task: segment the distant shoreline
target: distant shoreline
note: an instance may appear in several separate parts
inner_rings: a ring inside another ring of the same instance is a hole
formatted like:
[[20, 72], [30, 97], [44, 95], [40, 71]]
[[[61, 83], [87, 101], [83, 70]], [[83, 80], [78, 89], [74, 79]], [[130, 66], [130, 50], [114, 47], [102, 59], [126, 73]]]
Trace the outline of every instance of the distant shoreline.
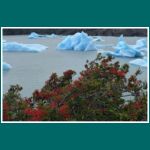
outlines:
[[82, 29], [4, 29], [3, 31], [3, 35], [24, 35], [32, 33], [30, 32], [35, 32], [39, 34], [54, 34], [52, 33], [59, 35], [65, 35], [74, 34], [74, 33], [83, 31], [89, 34], [89, 35], [96, 36], [120, 36], [122, 34], [125, 36], [140, 36], [142, 37], [147, 36], [147, 30], [145, 29], [84, 29], [80, 28]]

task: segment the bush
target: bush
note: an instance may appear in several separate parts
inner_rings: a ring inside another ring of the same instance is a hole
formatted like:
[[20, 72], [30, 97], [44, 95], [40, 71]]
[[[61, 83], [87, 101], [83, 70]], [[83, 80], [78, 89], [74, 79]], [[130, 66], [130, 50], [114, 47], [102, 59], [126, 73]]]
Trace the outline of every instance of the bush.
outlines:
[[[76, 80], [71, 79], [76, 73], [72, 70], [65, 71], [61, 77], [58, 77], [56, 73], [53, 73], [49, 79], [45, 84], [41, 90], [35, 90], [30, 98], [21, 98], [20, 93], [22, 89], [19, 85], [12, 86], [4, 96], [3, 103], [3, 120], [6, 121], [143, 121], [147, 120], [147, 88], [145, 83], [137, 79], [137, 75], [141, 73], [139, 69], [127, 79], [126, 74], [128, 73], [129, 67], [127, 64], [120, 66], [119, 62], [112, 63], [112, 57], [102, 57], [100, 53], [95, 60], [86, 63], [85, 68], [80, 74], [79, 78]], [[129, 95], [131, 100], [126, 100]]]

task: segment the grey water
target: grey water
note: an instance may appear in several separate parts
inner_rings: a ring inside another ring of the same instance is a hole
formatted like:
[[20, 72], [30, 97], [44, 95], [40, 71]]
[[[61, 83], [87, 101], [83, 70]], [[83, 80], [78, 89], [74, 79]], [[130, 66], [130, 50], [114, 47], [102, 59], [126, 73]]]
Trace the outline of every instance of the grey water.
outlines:
[[[96, 59], [95, 58], [98, 52], [94, 51], [84, 52], [64, 51], [58, 50], [56, 48], [58, 44], [58, 43], [62, 41], [64, 37], [63, 36], [59, 36], [55, 38], [46, 38], [32, 39], [28, 39], [27, 35], [19, 35], [15, 36], [3, 36], [3, 40], [4, 39], [8, 42], [12, 41], [29, 44], [30, 43], [38, 44], [42, 44], [49, 47], [46, 51], [40, 53], [8, 52], [3, 52], [3, 60], [8, 63], [12, 65], [12, 69], [6, 72], [5, 70], [3, 73], [3, 93], [6, 93], [10, 86], [11, 85], [20, 84], [23, 88], [23, 89], [21, 93], [23, 97], [26, 97], [31, 96], [32, 92], [36, 89], [40, 89], [44, 84], [46, 80], [48, 80], [51, 74], [55, 72], [59, 75], [62, 75], [63, 72], [68, 69], [72, 69], [76, 71], [78, 77], [80, 70], [84, 69], [84, 65], [87, 59], [90, 60]], [[103, 36], [102, 35], [102, 39], [104, 39], [104, 41], [99, 43], [106, 45], [107, 44], [112, 44], [115, 46], [117, 42], [118, 38], [119, 37]], [[141, 37], [125, 37], [125, 41], [126, 40], [128, 44], [135, 44], [136, 40], [143, 38]], [[141, 69], [143, 73], [138, 78], [146, 82], [147, 78], [147, 68], [141, 68]], [[115, 62], [119, 60], [121, 64], [127, 63], [131, 60], [135, 59], [133, 58], [115, 58]], [[128, 76], [134, 73], [139, 67], [130, 65], [130, 70], [128, 74]], [[111, 47], [104, 49], [107, 50], [112, 50], [112, 47]]]

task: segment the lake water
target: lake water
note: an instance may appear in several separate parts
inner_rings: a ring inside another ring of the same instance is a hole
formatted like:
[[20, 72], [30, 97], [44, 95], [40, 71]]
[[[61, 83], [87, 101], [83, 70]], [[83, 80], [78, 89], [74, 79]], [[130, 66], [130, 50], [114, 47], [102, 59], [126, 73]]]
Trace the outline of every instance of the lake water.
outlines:
[[[62, 75], [63, 72], [68, 69], [72, 69], [75, 70], [79, 75], [79, 73], [84, 67], [84, 65], [87, 59], [92, 60], [96, 57], [97, 53], [96, 51], [84, 52], [63, 51], [57, 50], [56, 49], [57, 44], [62, 41], [64, 37], [58, 36], [60, 37], [54, 38], [48, 38], [32, 39], [28, 39], [26, 35], [16, 36], [3, 36], [3, 38], [7, 41], [14, 41], [24, 43], [28, 43], [42, 44], [49, 47], [46, 51], [39, 53], [22, 53], [24, 52], [16, 53], [4, 52], [3, 55], [3, 60], [8, 63], [11, 64], [12, 68], [10, 71], [4, 72], [3, 73], [3, 93], [4, 93], [9, 89], [10, 85], [13, 85], [18, 84], [22, 86], [23, 86], [22, 95], [23, 97], [30, 96], [35, 89], [39, 89], [43, 86], [45, 82], [53, 72], [55, 72], [59, 75]], [[104, 42], [100, 42], [103, 44], [113, 44], [115, 45], [117, 43], [118, 37], [115, 37], [103, 36]], [[125, 37], [126, 41], [130, 44], [135, 44], [136, 40], [141, 39], [140, 37]], [[142, 80], [147, 80], [147, 69], [145, 68], [141, 68], [143, 72], [139, 77]], [[122, 64], [127, 63], [131, 60], [133, 60], [133, 58], [117, 58], [114, 60], [119, 60]], [[138, 67], [132, 66], [131, 66], [129, 75], [133, 73], [137, 70]], [[108, 48], [106, 50], [110, 50], [113, 48]]]

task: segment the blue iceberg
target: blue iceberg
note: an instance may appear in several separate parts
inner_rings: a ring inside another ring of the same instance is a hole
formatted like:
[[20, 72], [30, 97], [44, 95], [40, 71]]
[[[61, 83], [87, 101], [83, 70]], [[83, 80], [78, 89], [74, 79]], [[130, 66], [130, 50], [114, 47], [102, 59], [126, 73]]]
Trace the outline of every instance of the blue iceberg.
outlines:
[[34, 32], [33, 32], [27, 37], [30, 39], [36, 39], [40, 37], [44, 37], [43, 36], [38, 34]]
[[3, 62], [3, 70], [6, 71], [10, 70], [12, 68], [11, 65], [5, 62]]
[[41, 52], [47, 49], [49, 47], [39, 44], [26, 44], [14, 42], [5, 42], [7, 43], [3, 43], [3, 51], [10, 52]]
[[67, 36], [62, 42], [58, 44], [57, 49], [64, 50], [82, 51], [86, 51], [97, 50], [100, 46], [94, 42], [100, 39], [98, 39], [96, 40], [87, 34], [83, 32], [79, 33], [81, 32], [75, 33], [77, 34]]
[[53, 38], [57, 37], [57, 35], [53, 33], [54, 34], [49, 35], [45, 35], [37, 34], [36, 32], [32, 32], [28, 37], [29, 39], [33, 39], [44, 38]]
[[148, 52], [147, 45], [147, 39], [145, 38], [141, 39], [140, 39], [136, 41], [136, 45], [130, 45], [134, 48], [137, 49], [142, 52], [143, 52], [144, 55], [147, 55], [147, 50]]
[[147, 67], [147, 57], [142, 58], [144, 59], [136, 59], [129, 62], [130, 64], [143, 67]]
[[106, 55], [109, 55], [117, 57], [132, 57], [130, 58], [139, 57], [143, 57], [144, 55], [144, 53], [138, 48], [134, 46], [128, 45], [125, 41], [123, 36], [122, 34], [119, 38], [117, 45], [114, 47], [115, 51], [105, 51], [105, 52], [100, 50], [100, 51], [97, 52], [100, 53], [100, 52]]
[[146, 49], [147, 47], [147, 39], [145, 38], [141, 39], [140, 39], [136, 41], [136, 45], [132, 46], [135, 48], [140, 49]]
[[51, 35], [47, 35], [47, 37], [54, 38], [58, 37], [57, 36], [56, 34], [52, 33]]

